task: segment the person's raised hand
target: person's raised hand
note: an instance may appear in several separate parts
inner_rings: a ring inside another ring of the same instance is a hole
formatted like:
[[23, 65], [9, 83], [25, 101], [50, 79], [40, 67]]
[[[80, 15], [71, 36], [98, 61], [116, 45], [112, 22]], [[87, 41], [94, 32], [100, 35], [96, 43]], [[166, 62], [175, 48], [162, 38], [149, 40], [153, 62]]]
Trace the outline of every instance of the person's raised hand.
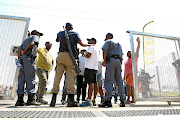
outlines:
[[140, 38], [138, 36], [136, 40], [139, 44], [140, 42]]

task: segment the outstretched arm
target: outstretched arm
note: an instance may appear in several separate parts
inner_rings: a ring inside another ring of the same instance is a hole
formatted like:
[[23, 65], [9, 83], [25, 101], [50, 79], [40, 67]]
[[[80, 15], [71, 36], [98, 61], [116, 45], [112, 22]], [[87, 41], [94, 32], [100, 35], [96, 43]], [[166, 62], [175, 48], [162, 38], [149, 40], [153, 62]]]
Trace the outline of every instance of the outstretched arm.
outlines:
[[88, 45], [84, 44], [80, 41], [78, 41], [79, 44], [84, 47], [88, 46], [92, 46], [90, 45]]
[[150, 76], [150, 79], [154, 78], [155, 76], [154, 74], [151, 78]]
[[138, 44], [135, 55], [137, 56], [135, 57], [139, 57], [139, 53], [140, 45], [140, 38], [138, 36], [136, 40], [138, 43]]

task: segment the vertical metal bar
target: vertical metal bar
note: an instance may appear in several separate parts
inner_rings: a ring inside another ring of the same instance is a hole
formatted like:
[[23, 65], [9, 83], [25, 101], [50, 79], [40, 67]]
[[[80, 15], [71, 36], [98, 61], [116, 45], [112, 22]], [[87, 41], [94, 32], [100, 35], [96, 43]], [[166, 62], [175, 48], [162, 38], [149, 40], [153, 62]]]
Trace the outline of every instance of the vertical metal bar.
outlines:
[[175, 45], [176, 49], [176, 51], [178, 59], [179, 59], [179, 52], [177, 47], [176, 40], [174, 40]]
[[[179, 84], [178, 88], [179, 86], [179, 92], [180, 90], [180, 81], [178, 79], [178, 86]], [[178, 41], [179, 50], [180, 50], [180, 40], [176, 40]], [[179, 56], [178, 57], [179, 59]], [[179, 51], [179, 52], [180, 52], [180, 51]]]
[[[144, 44], [145, 37], [148, 37], [143, 35], [143, 56], [144, 68], [145, 71], [145, 60], [144, 49], [145, 49]], [[144, 29], [143, 27], [143, 31], [144, 33]]]
[[132, 65], [133, 75], [134, 89], [134, 95], [137, 101], [139, 99], [138, 88], [138, 83], [137, 79], [138, 81], [137, 76], [137, 66], [135, 57], [134, 44], [133, 37], [133, 33], [130, 32], [130, 34], [129, 32], [130, 40], [131, 51]]
[[161, 87], [160, 82], [159, 73], [158, 66], [155, 66], [156, 70], [157, 78], [159, 91], [161, 94]]
[[22, 43], [27, 37], [28, 29], [30, 21], [30, 18], [28, 18], [26, 22], [26, 24], [23, 37]]
[[[178, 41], [179, 50], [180, 50], [180, 40], [176, 40]], [[180, 51], [179, 51], [179, 52], [180, 52]]]

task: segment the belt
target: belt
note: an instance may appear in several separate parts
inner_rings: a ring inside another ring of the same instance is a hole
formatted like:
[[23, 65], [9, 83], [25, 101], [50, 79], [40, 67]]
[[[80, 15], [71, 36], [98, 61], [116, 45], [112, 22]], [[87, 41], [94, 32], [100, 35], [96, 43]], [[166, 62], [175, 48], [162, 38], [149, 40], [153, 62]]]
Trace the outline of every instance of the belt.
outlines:
[[61, 50], [58, 52], [70, 52], [67, 50]]
[[114, 54], [110, 56], [110, 58], [121, 59], [120, 55]]

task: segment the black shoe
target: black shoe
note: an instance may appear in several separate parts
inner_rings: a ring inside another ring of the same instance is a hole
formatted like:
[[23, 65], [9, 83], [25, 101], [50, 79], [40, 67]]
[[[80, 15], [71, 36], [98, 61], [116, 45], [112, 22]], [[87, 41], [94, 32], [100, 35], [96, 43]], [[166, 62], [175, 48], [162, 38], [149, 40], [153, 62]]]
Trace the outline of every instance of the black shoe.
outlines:
[[62, 105], [65, 105], [66, 103], [67, 102], [63, 100], [61, 101]]
[[74, 100], [74, 94], [68, 94], [68, 102], [67, 107], [78, 107], [78, 105]]
[[94, 100], [92, 100], [93, 106], [96, 106], [96, 101]]
[[97, 106], [101, 107], [112, 107], [111, 100], [109, 101], [105, 101]]
[[57, 93], [53, 93], [52, 100], [51, 99], [50, 107], [55, 107], [57, 95]]
[[18, 94], [18, 99], [15, 105], [16, 106], [25, 106], [25, 102], [23, 100], [24, 94]]
[[28, 99], [26, 104], [27, 106], [32, 105], [36, 105], [37, 106], [41, 105], [41, 104], [35, 101], [35, 94], [34, 93], [30, 93], [29, 95], [28, 93]]
[[119, 100], [121, 101], [120, 106], [121, 107], [125, 107], [125, 105], [124, 100]]

